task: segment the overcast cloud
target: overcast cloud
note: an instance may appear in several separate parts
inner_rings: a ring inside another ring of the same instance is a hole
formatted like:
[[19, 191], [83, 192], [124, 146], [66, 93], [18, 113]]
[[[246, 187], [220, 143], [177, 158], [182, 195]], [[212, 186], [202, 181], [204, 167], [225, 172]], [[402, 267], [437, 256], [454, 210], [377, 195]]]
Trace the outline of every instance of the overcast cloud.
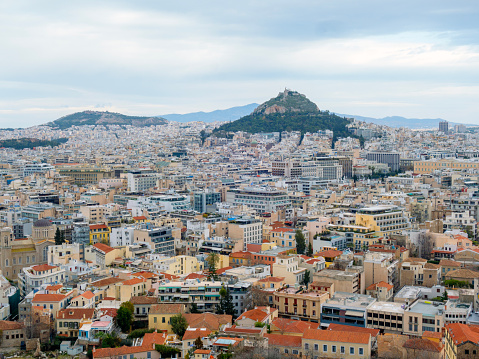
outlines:
[[377, 117], [392, 115], [428, 118], [440, 117], [450, 121], [479, 124], [479, 3], [475, 1], [340, 1], [187, 1], [16, 1], [0, 1], [0, 127], [22, 127], [44, 123], [73, 112], [89, 109], [107, 110], [133, 115], [154, 115], [212, 110], [266, 101], [286, 87], [304, 93], [321, 108], [335, 112]]

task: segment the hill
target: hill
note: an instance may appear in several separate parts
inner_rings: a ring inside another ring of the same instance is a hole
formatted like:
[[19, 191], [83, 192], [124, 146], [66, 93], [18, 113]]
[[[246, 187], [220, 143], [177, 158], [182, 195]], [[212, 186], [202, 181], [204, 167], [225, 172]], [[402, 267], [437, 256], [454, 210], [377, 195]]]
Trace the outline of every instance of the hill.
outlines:
[[243, 131], [252, 133], [265, 132], [297, 131], [301, 131], [302, 133], [328, 129], [334, 131], [334, 138], [352, 136], [346, 127], [351, 121], [326, 111], [320, 111], [317, 105], [310, 101], [306, 96], [295, 91], [285, 90], [284, 92], [280, 92], [277, 97], [273, 98], [257, 107], [252, 113], [237, 120], [223, 125], [216, 129], [213, 133], [217, 135], [223, 135], [229, 132]]
[[158, 117], [129, 116], [117, 113], [96, 111], [83, 111], [62, 117], [52, 122], [45, 124], [48, 126], [63, 129], [74, 126], [89, 125], [130, 125], [138, 127], [156, 125], [162, 125], [167, 123], [166, 119]]
[[69, 138], [63, 138], [55, 139], [50, 141], [46, 140], [42, 140], [34, 138], [21, 138], [17, 139], [12, 139], [0, 140], [0, 147], [7, 148], [22, 149], [29, 148], [31, 149], [37, 147], [44, 147], [49, 146], [54, 147], [67, 142]]
[[[389, 116], [381, 118], [377, 118], [361, 116], [357, 115], [347, 115], [337, 114], [340, 116], [344, 116], [348, 118], [353, 118], [359, 121], [362, 121], [379, 125], [383, 125], [396, 128], [401, 127], [406, 127], [412, 129], [437, 129], [440, 121], [445, 121], [440, 118], [433, 119], [427, 118], [417, 119], [419, 118], [407, 118], [399, 116]], [[454, 122], [449, 122], [449, 128], [459, 124]]]
[[161, 117], [166, 119], [170, 121], [181, 122], [190, 122], [194, 121], [209, 122], [217, 122], [233, 121], [251, 113], [259, 104], [253, 103], [248, 105], [233, 107], [228, 109], [211, 111], [212, 112], [198, 112], [183, 114], [173, 114], [161, 115]]

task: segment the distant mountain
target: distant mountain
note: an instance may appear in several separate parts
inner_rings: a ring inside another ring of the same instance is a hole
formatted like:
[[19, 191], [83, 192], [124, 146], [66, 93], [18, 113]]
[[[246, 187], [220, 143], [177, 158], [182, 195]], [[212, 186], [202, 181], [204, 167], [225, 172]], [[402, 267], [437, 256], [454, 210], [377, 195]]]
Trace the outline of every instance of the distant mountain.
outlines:
[[[349, 118], [354, 118], [359, 121], [362, 121], [379, 125], [385, 125], [391, 127], [406, 127], [412, 129], [429, 129], [438, 128], [439, 122], [444, 120], [440, 118], [434, 119], [426, 119], [406, 118], [398, 116], [390, 116], [382, 118], [375, 118], [356, 115], [347, 115], [339, 114], [337, 115]], [[459, 124], [460, 123], [449, 122], [449, 127]]]
[[159, 117], [151, 117], [129, 116], [117, 113], [96, 111], [83, 111], [62, 117], [52, 122], [45, 124], [48, 126], [63, 129], [74, 126], [89, 125], [130, 125], [139, 127], [155, 125], [162, 125], [167, 123], [166, 119]]
[[227, 109], [221, 110], [217, 110], [210, 112], [198, 112], [183, 114], [173, 114], [161, 115], [161, 117], [166, 119], [170, 121], [181, 122], [191, 122], [195, 121], [208, 122], [214, 122], [218, 121], [222, 122], [227, 121], [233, 121], [251, 113], [259, 104], [253, 103], [247, 105], [234, 107]]
[[297, 131], [301, 131], [302, 133], [328, 129], [334, 131], [334, 137], [346, 137], [351, 135], [346, 126], [351, 121], [326, 111], [320, 111], [317, 105], [310, 101], [306, 96], [295, 91], [285, 90], [284, 92], [280, 92], [277, 97], [273, 98], [257, 107], [252, 113], [237, 120], [223, 125], [214, 130], [214, 134], [219, 135], [223, 135], [228, 132], [244, 131], [252, 133], [265, 132]]

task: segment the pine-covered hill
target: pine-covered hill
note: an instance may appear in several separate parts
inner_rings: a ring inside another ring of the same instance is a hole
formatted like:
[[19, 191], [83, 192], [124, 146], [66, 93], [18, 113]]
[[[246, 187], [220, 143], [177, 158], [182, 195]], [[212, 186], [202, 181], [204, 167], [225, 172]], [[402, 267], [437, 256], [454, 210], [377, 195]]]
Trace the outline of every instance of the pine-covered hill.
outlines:
[[235, 121], [222, 125], [212, 133], [220, 136], [230, 132], [242, 131], [251, 133], [268, 132], [295, 131], [299, 131], [303, 134], [307, 132], [316, 132], [319, 130], [333, 130], [335, 138], [352, 136], [347, 127], [350, 122], [350, 120], [325, 111], [320, 111], [316, 104], [307, 99], [305, 96], [294, 91], [285, 90], [276, 97], [269, 100], [256, 108], [254, 112]]
[[168, 120], [158, 117], [129, 116], [118, 113], [95, 111], [83, 111], [62, 117], [54, 121], [47, 124], [47, 126], [65, 129], [73, 126], [90, 125], [129, 125], [141, 127], [143, 126], [160, 125], [166, 124]]
[[46, 147], [48, 146], [55, 147], [68, 141], [68, 138], [60, 138], [52, 140], [43, 140], [32, 138], [21, 138], [17, 139], [12, 139], [0, 140], [0, 148], [4, 148], [23, 149], [28, 148], [30, 149], [38, 147]]

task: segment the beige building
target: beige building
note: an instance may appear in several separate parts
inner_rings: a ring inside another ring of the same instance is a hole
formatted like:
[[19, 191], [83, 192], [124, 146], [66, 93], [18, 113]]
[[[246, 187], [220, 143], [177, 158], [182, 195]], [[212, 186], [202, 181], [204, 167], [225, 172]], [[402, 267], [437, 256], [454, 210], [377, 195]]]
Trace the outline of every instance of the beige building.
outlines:
[[151, 283], [147, 279], [141, 278], [136, 277], [136, 278], [129, 279], [115, 284], [115, 293], [114, 297], [121, 302], [129, 301], [131, 297], [141, 295], [145, 295], [151, 287]]
[[376, 283], [374, 283], [366, 288], [366, 295], [370, 295], [374, 298], [378, 299], [378, 301], [390, 301], [393, 299], [394, 293], [394, 287], [390, 284], [383, 281]]
[[327, 301], [330, 297], [331, 293], [326, 291], [310, 291], [293, 287], [289, 287], [275, 292], [273, 296], [273, 306], [277, 309], [280, 317], [297, 318], [318, 323], [319, 324], [321, 312], [321, 304]]
[[364, 293], [364, 277], [362, 281], [361, 278], [365, 273], [351, 272], [337, 270], [325, 269], [313, 275], [313, 280], [319, 282], [334, 283], [334, 290], [338, 292], [344, 292], [361, 294]]
[[0, 323], [0, 348], [10, 348], [8, 349], [16, 348], [20, 348], [22, 342], [25, 342], [26, 338], [26, 330], [24, 324], [22, 323], [11, 321], [6, 321], [2, 320]]
[[57, 334], [62, 335], [69, 337], [78, 337], [79, 329], [84, 322], [91, 322], [95, 314], [95, 309], [91, 308], [90, 309], [78, 308], [68, 308], [57, 311], [56, 318], [55, 322]]
[[243, 250], [247, 250], [247, 245], [251, 243], [262, 243], [262, 221], [255, 219], [248, 219], [239, 219], [232, 221], [228, 223], [228, 233], [230, 238], [234, 240], [243, 240]]
[[443, 304], [437, 305], [433, 302], [430, 301], [418, 300], [404, 310], [404, 322], [403, 333], [409, 335], [422, 336], [425, 331], [440, 333], [445, 324], [444, 319], [445, 305]]
[[440, 283], [441, 274], [440, 270], [440, 266], [431, 263], [427, 263], [427, 259], [410, 257], [405, 260], [401, 263], [400, 270], [400, 286], [402, 287], [405, 285], [422, 286], [431, 287]]
[[303, 335], [302, 341], [303, 357], [310, 359], [319, 358], [346, 358], [348, 359], [371, 358], [371, 336], [369, 333], [355, 332], [348, 332], [327, 330], [315, 329], [306, 329]]
[[56, 265], [65, 265], [72, 260], [81, 261], [80, 248], [80, 244], [72, 244], [64, 243], [60, 245], [52, 245], [48, 247], [49, 254], [48, 255], [48, 263]]
[[293, 286], [302, 282], [306, 271], [306, 268], [299, 267], [299, 260], [296, 256], [279, 255], [273, 265], [273, 276], [278, 277], [285, 277], [284, 281], [288, 284]]
[[437, 170], [445, 170], [449, 169], [454, 170], [475, 170], [479, 169], [479, 162], [475, 161], [469, 161], [453, 159], [443, 159], [438, 160], [434, 160], [422, 161], [414, 161], [414, 173], [423, 174], [428, 174], [433, 172]]
[[171, 317], [180, 313], [184, 313], [185, 309], [184, 304], [153, 304], [150, 309], [148, 316], [148, 329], [156, 329], [159, 331], [166, 332], [169, 334], [173, 334], [172, 329], [170, 321]]
[[[202, 262], [199, 262], [197, 258], [192, 256], [181, 255], [169, 258], [166, 257], [153, 260], [152, 264], [155, 269], [167, 274], [176, 275], [184, 275], [196, 272], [202, 271], [204, 266]], [[219, 257], [224, 257], [223, 255], [219, 255]], [[217, 269], [221, 269], [221, 267]]]
[[383, 282], [388, 283], [396, 287], [400, 286], [399, 285], [398, 267], [399, 261], [395, 258], [393, 254], [377, 252], [369, 252], [365, 254], [364, 259], [365, 286], [368, 287], [374, 283]]

